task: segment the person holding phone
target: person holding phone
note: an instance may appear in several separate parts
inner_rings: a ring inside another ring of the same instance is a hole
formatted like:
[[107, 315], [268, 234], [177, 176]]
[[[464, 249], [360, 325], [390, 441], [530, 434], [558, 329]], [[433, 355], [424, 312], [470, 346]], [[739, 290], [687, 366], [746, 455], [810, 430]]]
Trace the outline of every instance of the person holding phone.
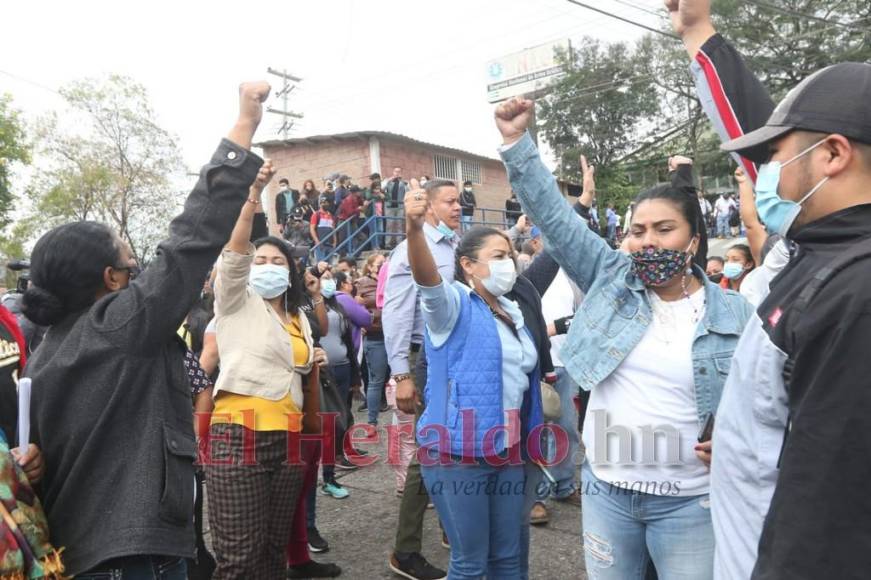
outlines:
[[707, 415], [716, 411], [735, 348], [753, 308], [738, 293], [722, 289], [707, 279], [701, 266], [706, 263], [706, 234], [695, 188], [681, 175], [689, 165], [676, 168], [673, 182], [653, 187], [637, 195], [625, 252], [613, 249], [571, 210], [526, 129], [533, 115], [533, 101], [514, 98], [496, 108], [496, 123], [503, 137], [502, 155], [512, 186], [528, 215], [542, 231], [545, 247], [586, 296], [569, 329], [567, 341], [561, 352], [567, 371], [583, 389], [591, 391], [583, 435], [587, 459], [582, 467], [584, 547], [587, 567], [597, 579], [644, 579], [650, 557], [660, 577], [706, 579], [713, 576], [714, 542], [709, 500], [710, 476], [706, 463], [709, 443], [695, 443]]

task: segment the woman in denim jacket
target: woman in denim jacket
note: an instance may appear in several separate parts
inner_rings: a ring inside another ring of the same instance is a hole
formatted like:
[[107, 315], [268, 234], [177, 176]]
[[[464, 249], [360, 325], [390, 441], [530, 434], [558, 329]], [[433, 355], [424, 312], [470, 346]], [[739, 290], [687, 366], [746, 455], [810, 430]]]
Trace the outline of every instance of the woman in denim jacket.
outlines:
[[529, 100], [512, 99], [496, 109], [496, 123], [504, 138], [501, 154], [524, 211], [542, 231], [547, 249], [587, 297], [573, 320], [562, 355], [567, 370], [583, 389], [592, 390], [583, 434], [587, 457], [582, 469], [583, 523], [586, 566], [591, 578], [620, 579], [643, 578], [651, 558], [661, 578], [711, 579], [714, 543], [708, 499], [710, 446], [696, 441], [709, 416], [715, 414], [735, 346], [752, 309], [741, 295], [710, 283], [698, 263], [705, 264], [705, 230], [697, 199], [690, 188], [669, 184], [656, 186], [638, 195], [625, 248], [628, 253], [613, 250], [570, 209], [526, 130], [534, 104]]

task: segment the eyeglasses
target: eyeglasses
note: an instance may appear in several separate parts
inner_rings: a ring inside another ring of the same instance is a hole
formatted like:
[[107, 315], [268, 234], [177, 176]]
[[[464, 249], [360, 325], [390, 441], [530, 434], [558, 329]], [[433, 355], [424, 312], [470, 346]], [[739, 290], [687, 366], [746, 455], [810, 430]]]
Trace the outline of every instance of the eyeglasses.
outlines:
[[126, 266], [122, 267], [115, 267], [114, 269], [119, 271], [124, 270], [128, 271], [128, 273], [130, 280], [136, 279], [141, 273], [141, 268], [138, 266]]

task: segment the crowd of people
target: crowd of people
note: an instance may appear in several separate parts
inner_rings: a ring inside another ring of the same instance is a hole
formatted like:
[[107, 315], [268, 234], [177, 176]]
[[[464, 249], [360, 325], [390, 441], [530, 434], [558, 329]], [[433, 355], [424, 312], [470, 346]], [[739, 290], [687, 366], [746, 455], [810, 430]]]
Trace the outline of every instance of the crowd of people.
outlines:
[[[864, 347], [871, 302], [864, 271], [871, 259], [871, 64], [836, 64], [808, 76], [777, 107], [738, 51], [712, 25], [709, 0], [666, 0], [675, 32], [686, 48], [703, 108], [736, 161], [737, 202], [724, 195], [712, 206], [696, 189], [691, 158], [671, 157], [668, 181], [637, 193], [619, 237], [620, 216], [608, 205], [603, 233], [596, 217], [595, 167], [580, 159], [584, 193], [570, 205], [528, 134], [535, 104], [520, 97], [501, 103], [494, 113], [512, 193], [506, 204], [512, 227], [472, 226], [476, 202], [471, 185], [430, 178], [403, 180], [401, 167], [385, 180], [375, 173], [364, 190], [342, 175], [319, 192], [311, 179], [295, 192], [284, 179], [274, 205], [282, 237], [270, 236], [262, 197], [276, 170], [250, 150], [270, 88], [263, 82], [241, 85], [239, 117], [215, 151], [153, 260], [141, 270], [126, 242], [104, 224], [78, 221], [49, 230], [34, 246], [20, 314], [42, 332], [36, 347], [10, 311], [0, 306], [0, 403], [0, 576], [13, 578], [228, 579], [355, 577], [355, 572], [311, 558], [331, 548], [317, 527], [317, 501], [349, 498], [336, 470], [366, 469], [374, 460], [362, 444], [386, 433], [399, 510], [387, 569], [408, 580], [530, 578], [530, 525], [547, 525], [551, 500], [577, 507], [587, 575], [597, 579], [864, 578], [869, 565], [867, 432], [869, 418]], [[344, 240], [338, 223], [360, 223], [374, 215], [366, 259], [310, 260], [296, 247], [317, 245], [322, 259]], [[429, 504], [434, 505], [451, 560], [446, 571], [428, 562], [422, 529]], [[719, 238], [738, 226], [748, 238], [715, 257], [707, 251], [710, 225]], [[16, 386], [32, 393], [26, 418], [17, 414]], [[209, 549], [202, 532], [207, 517], [212, 539]]]
[[[313, 180], [307, 179], [299, 190], [291, 188], [287, 178], [279, 178], [279, 190], [274, 199], [276, 223], [283, 238], [300, 251], [314, 250], [314, 259], [320, 262], [337, 252], [340, 256], [357, 255], [363, 251], [376, 251], [392, 249], [404, 238], [404, 196], [409, 187], [401, 167], [395, 167], [390, 177], [385, 179], [377, 172], [368, 176], [369, 183], [365, 187], [352, 183], [352, 178], [340, 173], [323, 178], [323, 191], [318, 191]], [[467, 180], [464, 184], [461, 199], [464, 226], [466, 230], [472, 222], [477, 206], [473, 183]], [[506, 212], [506, 218], [515, 221], [519, 213]], [[425, 175], [417, 180], [423, 185], [432, 178]]]

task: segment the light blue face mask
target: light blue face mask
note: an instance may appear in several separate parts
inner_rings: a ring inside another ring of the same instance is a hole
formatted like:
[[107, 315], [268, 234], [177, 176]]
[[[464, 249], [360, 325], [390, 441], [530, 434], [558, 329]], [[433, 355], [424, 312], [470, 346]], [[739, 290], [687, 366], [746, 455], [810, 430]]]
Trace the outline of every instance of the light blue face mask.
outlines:
[[802, 204], [821, 188], [829, 178], [825, 177], [804, 196], [797, 202], [786, 200], [779, 196], [778, 191], [780, 176], [782, 168], [802, 157], [823, 143], [827, 139], [822, 139], [785, 162], [774, 161], [761, 165], [759, 169], [756, 184], [756, 205], [760, 218], [768, 230], [769, 234], [777, 233], [785, 237], [801, 211]]
[[728, 279], [735, 279], [739, 278], [744, 271], [744, 267], [742, 264], [735, 262], [726, 263], [723, 269], [723, 275]]
[[336, 292], [336, 283], [334, 279], [323, 279], [321, 282], [321, 292], [322, 296], [328, 299], [332, 298]]
[[456, 236], [456, 232], [452, 229], [444, 222], [440, 220], [437, 229], [446, 239], [451, 240]]
[[251, 267], [249, 278], [249, 282], [257, 294], [263, 298], [268, 300], [279, 296], [288, 290], [289, 284], [289, 270], [285, 267], [272, 264], [256, 264]]

